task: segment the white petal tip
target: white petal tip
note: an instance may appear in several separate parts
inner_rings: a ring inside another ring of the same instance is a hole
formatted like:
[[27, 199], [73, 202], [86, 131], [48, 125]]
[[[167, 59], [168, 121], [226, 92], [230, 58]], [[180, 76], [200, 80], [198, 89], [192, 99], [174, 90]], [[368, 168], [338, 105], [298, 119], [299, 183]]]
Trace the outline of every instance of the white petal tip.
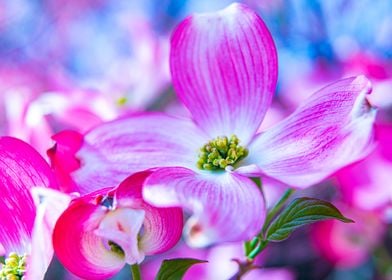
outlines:
[[216, 18], [217, 16], [220, 17], [226, 17], [229, 15], [233, 15], [237, 13], [244, 5], [239, 3], [233, 3], [228, 6], [224, 8], [217, 11], [200, 13], [196, 13], [196, 16], [199, 17], [204, 17], [204, 18], [208, 17], [212, 17]]
[[211, 230], [207, 230], [203, 225], [199, 223], [197, 219], [193, 217], [191, 217], [187, 222], [184, 227], [184, 231], [183, 231], [186, 243], [191, 247], [196, 248], [203, 248], [208, 246], [214, 243], [215, 242], [214, 235]]

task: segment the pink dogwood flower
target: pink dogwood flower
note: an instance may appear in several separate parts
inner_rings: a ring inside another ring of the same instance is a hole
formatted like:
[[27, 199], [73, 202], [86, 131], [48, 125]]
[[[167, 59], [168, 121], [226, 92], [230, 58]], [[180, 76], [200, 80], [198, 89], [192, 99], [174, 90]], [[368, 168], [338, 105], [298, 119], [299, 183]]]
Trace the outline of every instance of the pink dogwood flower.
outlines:
[[0, 243], [4, 250], [6, 261], [0, 269], [0, 279], [22, 279], [9, 277], [24, 277], [23, 279], [43, 279], [53, 255], [53, 249], [51, 239], [52, 231], [58, 217], [71, 200], [70, 196], [57, 191], [58, 186], [53, 173], [49, 166], [39, 154], [25, 142], [11, 137], [0, 137], [0, 190], [2, 197], [2, 202], [0, 206]]
[[112, 189], [108, 188], [100, 190], [73, 200], [70, 205], [59, 218], [53, 233], [53, 244], [57, 257], [68, 270], [80, 277], [86, 279], [107, 279], [120, 271], [125, 264], [140, 264], [146, 256], [161, 253], [173, 247], [180, 240], [183, 224], [182, 212], [180, 208], [156, 208], [143, 201], [141, 193], [143, 182], [150, 172], [143, 172], [132, 175], [125, 180], [116, 188]]
[[371, 90], [370, 81], [363, 76], [344, 79], [325, 87], [314, 94], [290, 116], [275, 126], [262, 133], [256, 133], [271, 102], [277, 79], [277, 54], [273, 40], [262, 19], [245, 5], [233, 4], [225, 9], [214, 13], [193, 15], [182, 21], [172, 35], [170, 65], [174, 87], [180, 99], [192, 115], [192, 119], [178, 118], [158, 113], [147, 113], [120, 119], [100, 125], [86, 134], [80, 149], [76, 154], [82, 166], [70, 175], [81, 186], [102, 186], [114, 184], [134, 172], [151, 168], [157, 168], [145, 181], [143, 195], [147, 202], [159, 207], [180, 206], [193, 214], [186, 224], [185, 231], [189, 244], [196, 246], [205, 246], [218, 242], [246, 240], [257, 234], [264, 222], [265, 210], [262, 194], [257, 186], [249, 177], [269, 177], [297, 188], [304, 188], [320, 181], [341, 167], [365, 156], [369, 149], [372, 138], [372, 129], [375, 113], [365, 97]]

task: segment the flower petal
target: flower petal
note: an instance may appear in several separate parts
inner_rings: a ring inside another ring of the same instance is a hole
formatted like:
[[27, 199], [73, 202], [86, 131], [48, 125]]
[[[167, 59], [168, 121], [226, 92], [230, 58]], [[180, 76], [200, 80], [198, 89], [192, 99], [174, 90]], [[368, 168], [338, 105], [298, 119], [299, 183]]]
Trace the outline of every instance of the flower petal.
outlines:
[[143, 209], [145, 212], [144, 225], [144, 229], [140, 239], [140, 247], [145, 253], [147, 255], [157, 254], [168, 250], [178, 243], [181, 236], [183, 225], [183, 218], [182, 211], [179, 207], [163, 208], [157, 208], [145, 203], [142, 199], [142, 187], [146, 178], [152, 173], [150, 171], [136, 173], [124, 180], [115, 191], [117, 207], [127, 207]]
[[81, 159], [82, 167], [71, 175], [84, 191], [91, 191], [102, 187], [117, 186], [120, 182], [133, 173], [154, 167], [183, 166], [196, 169], [199, 148], [208, 141], [207, 137], [190, 121], [172, 117], [162, 114], [141, 114], [103, 124], [94, 129], [85, 135], [84, 144], [76, 156]]
[[57, 184], [53, 174], [49, 166], [45, 161], [33, 148], [23, 141], [10, 137], [0, 137], [0, 191], [2, 198], [2, 202], [0, 205], [0, 242], [4, 247], [7, 252], [14, 251], [24, 254], [29, 246], [36, 212], [30, 189], [35, 186], [50, 187], [56, 188]]
[[53, 256], [53, 249], [52, 242], [47, 241], [52, 239], [52, 235], [55, 224], [58, 218], [68, 205], [71, 199], [71, 196], [52, 189], [39, 187], [33, 187], [31, 190], [33, 197], [36, 203], [37, 213], [35, 218], [33, 234], [32, 235], [32, 246], [26, 273], [26, 279], [44, 279], [44, 276], [51, 261]]
[[70, 173], [80, 168], [80, 161], [75, 157], [75, 153], [80, 149], [83, 143], [83, 135], [74, 131], [66, 130], [56, 134], [51, 137], [56, 143], [52, 148], [47, 151], [47, 154], [49, 158], [53, 169], [59, 181], [61, 189], [65, 192], [79, 191], [79, 189], [76, 185], [71, 176]]
[[389, 144], [392, 143], [392, 125], [391, 123], [387, 123], [383, 124], [380, 123], [376, 125], [376, 131], [377, 141], [379, 144], [377, 147], [380, 152], [380, 156], [386, 160], [390, 162], [392, 162], [392, 146]]
[[191, 112], [194, 119], [211, 137], [237, 135], [245, 146], [257, 130], [270, 104], [277, 80], [277, 56], [275, 46], [269, 31], [259, 16], [243, 4], [233, 4], [225, 9], [216, 13], [194, 15], [184, 20], [177, 28], [172, 36], [170, 64], [174, 87], [180, 99]]
[[107, 208], [93, 203], [98, 194], [107, 194], [107, 188], [93, 194], [74, 200], [68, 208], [63, 213], [57, 221], [53, 234], [53, 246], [56, 254], [60, 261], [69, 271], [82, 278], [87, 279], [106, 279], [114, 275], [124, 266], [125, 262], [124, 258], [110, 251], [107, 244], [104, 244], [103, 239], [94, 233], [107, 213]]
[[206, 246], [218, 242], [246, 240], [254, 236], [261, 229], [265, 216], [264, 202], [260, 191], [257, 187], [250, 179], [232, 173], [224, 172], [217, 174], [208, 173], [202, 174], [198, 174], [189, 169], [181, 168], [163, 168], [157, 170], [150, 176], [146, 180], [143, 190], [143, 198], [152, 204], [160, 207], [165, 206], [181, 206], [193, 213], [192, 217], [188, 220], [185, 231], [189, 244], [196, 247]]
[[308, 101], [289, 117], [274, 127], [257, 137], [249, 148], [249, 156], [244, 160], [243, 165], [254, 164], [237, 169], [237, 172], [249, 175], [257, 175], [264, 174], [292, 186], [301, 188], [309, 186], [320, 181], [342, 167], [364, 157], [372, 149], [373, 131], [373, 124], [376, 112], [367, 101], [366, 96], [372, 89], [369, 81], [364, 75], [341, 80], [330, 85], [313, 94]]
[[[62, 214], [57, 223], [53, 236], [53, 243], [57, 255], [66, 268], [80, 277], [90, 279], [105, 279], [118, 272], [125, 263], [133, 264], [142, 262], [146, 255], [154, 254], [168, 250], [176, 244], [181, 236], [183, 220], [181, 208], [156, 208], [144, 202], [141, 195], [141, 191], [145, 178], [152, 173], [147, 171], [138, 173], [128, 177], [116, 189], [106, 188], [84, 196], [73, 201], [68, 209]], [[68, 226], [67, 235], [63, 234]]]

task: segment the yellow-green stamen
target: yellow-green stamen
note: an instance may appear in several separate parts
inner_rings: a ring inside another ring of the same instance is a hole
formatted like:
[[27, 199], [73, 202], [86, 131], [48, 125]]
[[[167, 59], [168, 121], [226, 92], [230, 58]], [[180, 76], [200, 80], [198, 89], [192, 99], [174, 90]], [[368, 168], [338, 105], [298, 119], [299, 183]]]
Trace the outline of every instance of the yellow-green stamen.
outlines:
[[0, 271], [0, 280], [19, 280], [23, 279], [23, 277], [26, 271], [26, 264], [27, 256], [25, 255], [19, 256], [18, 254], [14, 253], [10, 253], [8, 257], [9, 258], [6, 258], [2, 267]]
[[122, 106], [126, 105], [126, 104], [128, 101], [127, 97], [123, 96], [125, 97], [119, 97], [121, 98], [117, 99], [117, 104], [118, 106]]
[[240, 141], [236, 135], [232, 135], [229, 140], [226, 136], [222, 137], [218, 137], [210, 141], [201, 148], [197, 164], [198, 168], [206, 170], [211, 170], [224, 169], [228, 166], [232, 166], [244, 158], [248, 155], [248, 149], [244, 148], [245, 147], [239, 145]]

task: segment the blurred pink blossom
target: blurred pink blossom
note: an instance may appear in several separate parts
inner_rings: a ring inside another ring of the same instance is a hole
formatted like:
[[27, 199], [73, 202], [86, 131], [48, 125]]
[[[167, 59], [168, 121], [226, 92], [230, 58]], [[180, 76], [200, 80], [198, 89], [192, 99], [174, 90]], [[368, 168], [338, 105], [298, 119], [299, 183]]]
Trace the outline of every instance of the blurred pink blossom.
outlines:
[[376, 133], [377, 145], [373, 152], [368, 157], [361, 161], [344, 168], [336, 174], [338, 185], [342, 194], [342, 200], [353, 207], [365, 210], [378, 211], [387, 215], [389, 209], [392, 205], [392, 189], [388, 182], [392, 180], [392, 149], [390, 143], [392, 143], [392, 128], [391, 124], [376, 124]]
[[350, 268], [358, 266], [365, 262], [369, 257], [374, 249], [381, 241], [385, 232], [386, 227], [381, 220], [378, 213], [354, 208], [350, 208], [341, 204], [337, 204], [340, 209], [349, 217], [355, 221], [355, 223], [347, 224], [340, 223], [335, 220], [324, 221], [315, 224], [312, 228], [311, 236], [315, 247], [321, 255], [337, 267], [342, 268]]

